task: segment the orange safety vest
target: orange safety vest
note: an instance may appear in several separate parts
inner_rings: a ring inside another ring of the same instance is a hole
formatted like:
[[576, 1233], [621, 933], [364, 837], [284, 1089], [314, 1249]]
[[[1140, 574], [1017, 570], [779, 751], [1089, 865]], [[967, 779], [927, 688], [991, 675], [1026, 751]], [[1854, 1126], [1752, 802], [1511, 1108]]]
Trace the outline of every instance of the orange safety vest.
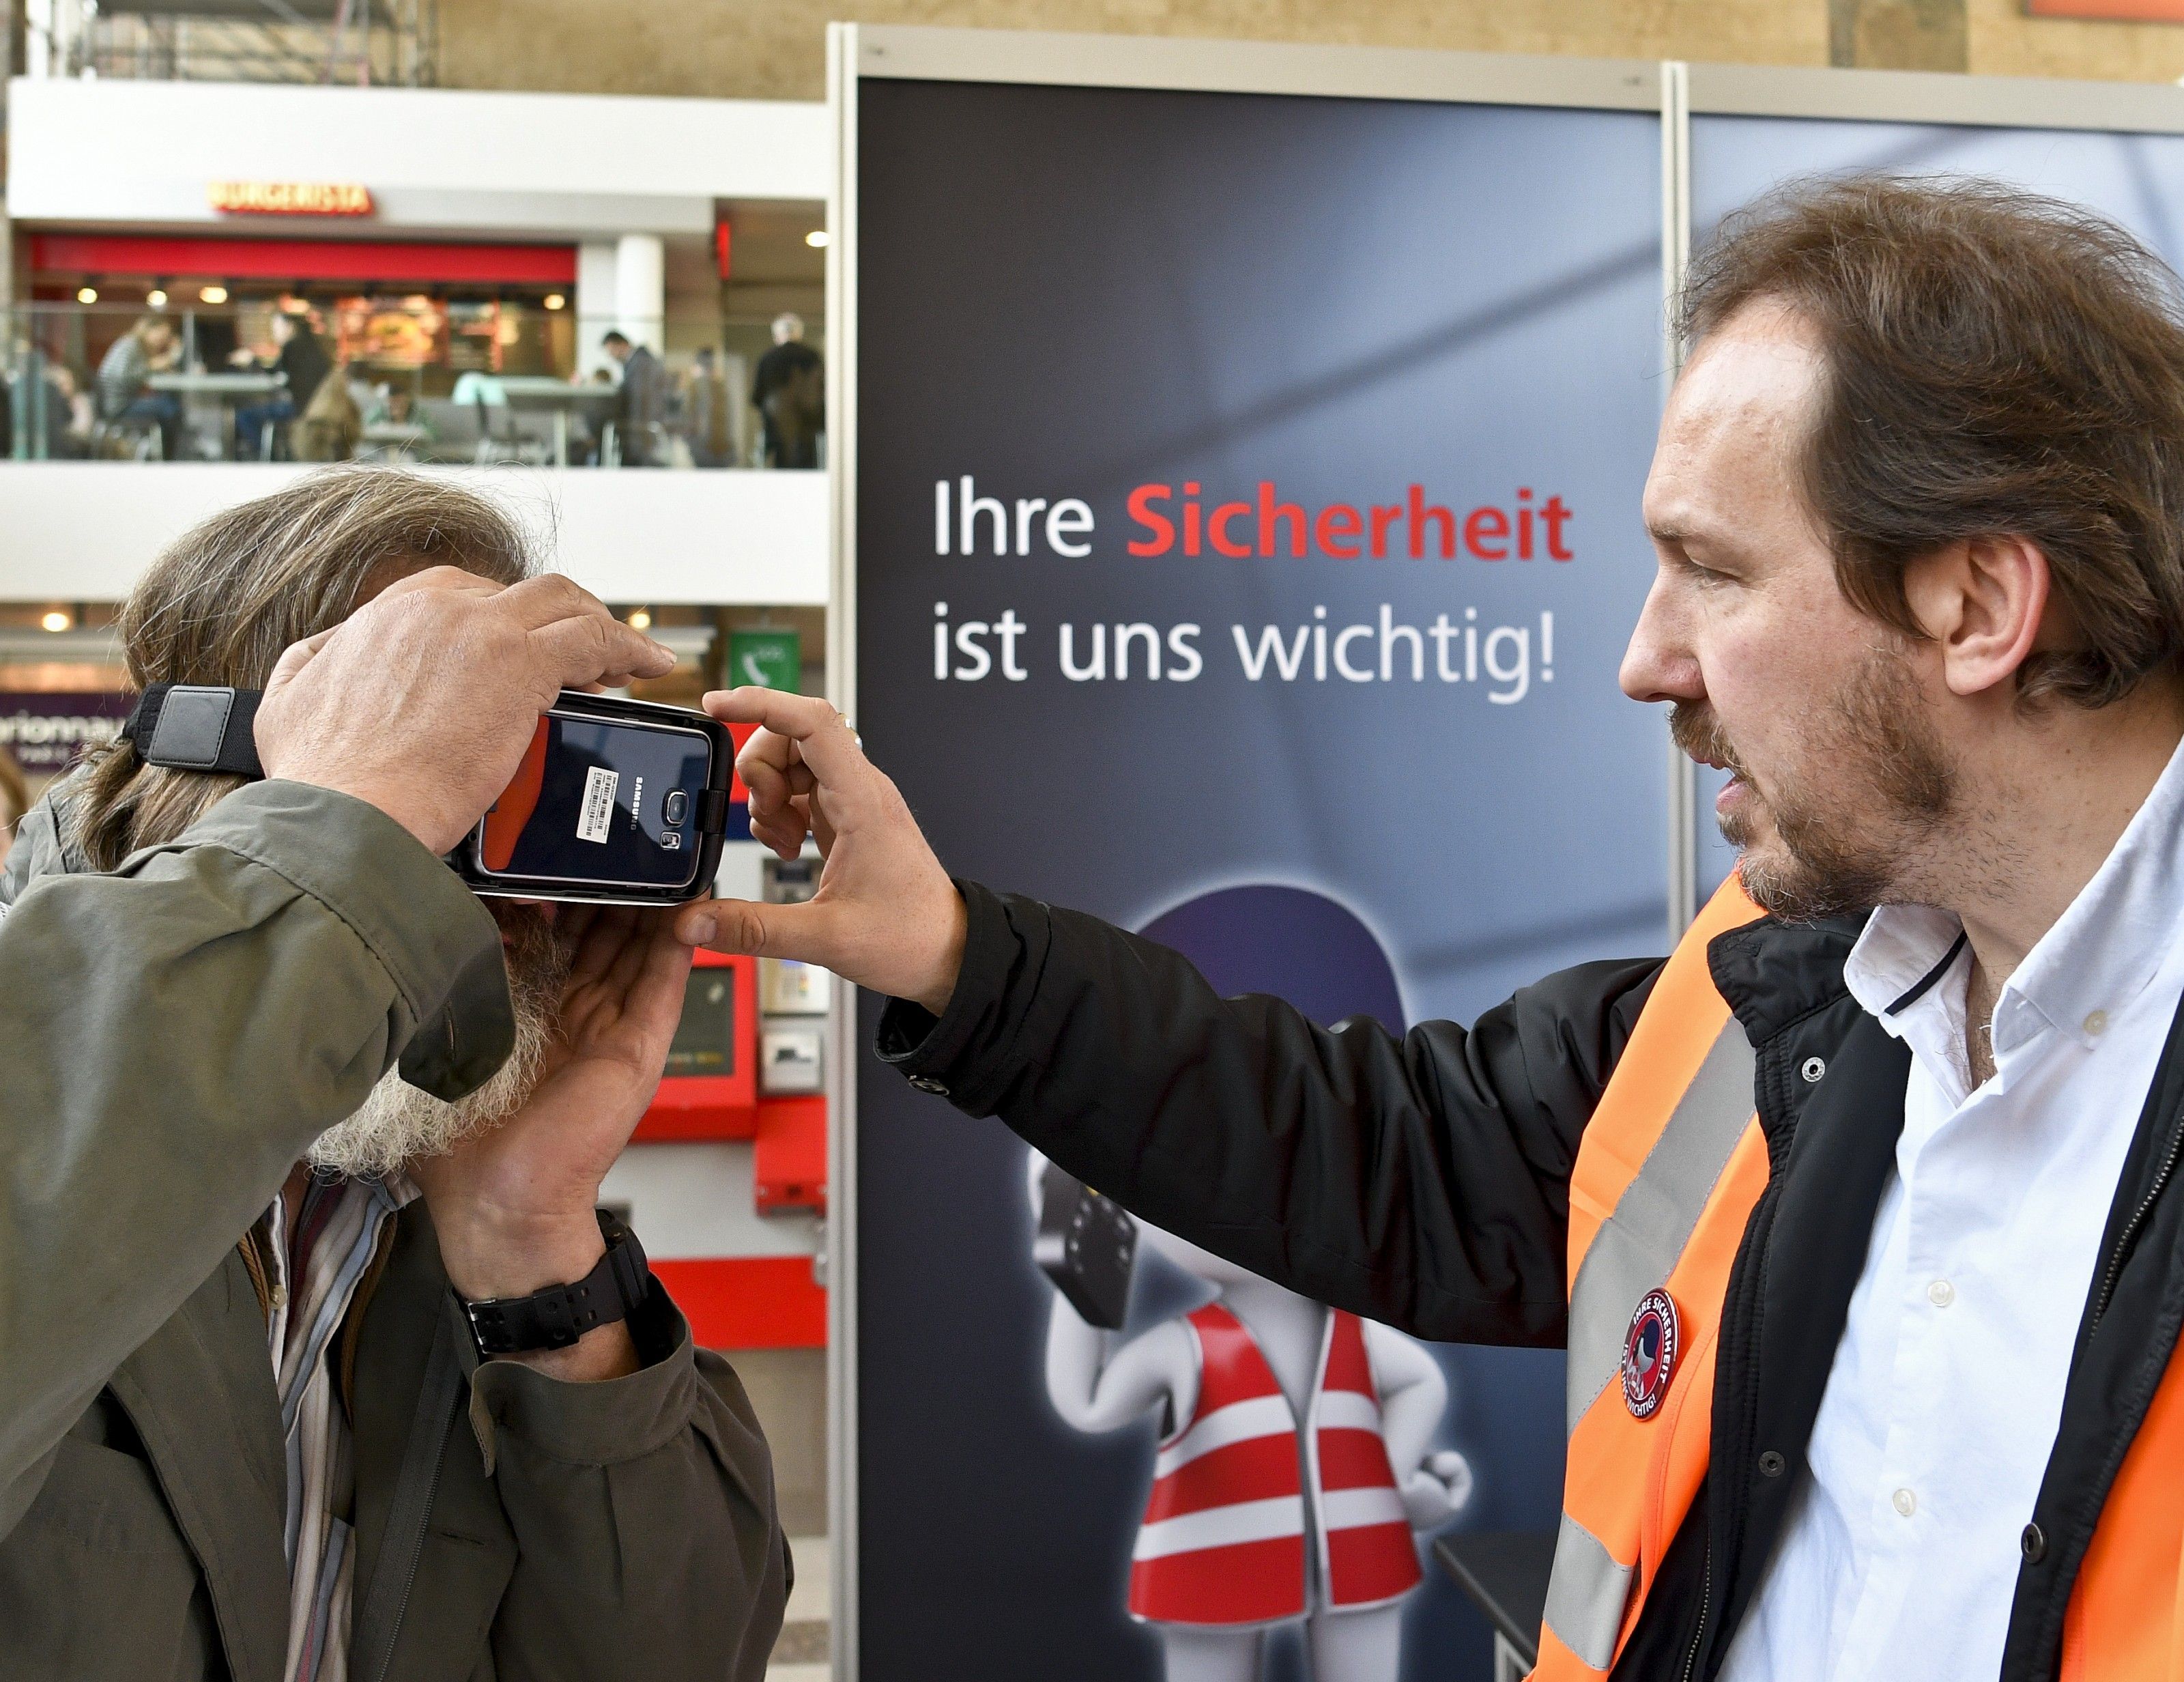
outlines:
[[[1594, 1682], [1612, 1672], [1708, 1468], [1716, 1343], [1731, 1266], [1770, 1165], [1753, 1098], [1754, 1053], [1709, 972], [1707, 946], [1714, 937], [1761, 916], [1733, 874], [1686, 933], [1661, 974], [1584, 1136], [1570, 1184], [1566, 1490], [1533, 1682]], [[2064, 1624], [2061, 1682], [2184, 1682], [2184, 1352], [2170, 1363], [2113, 1485], [2074, 1586]], [[1653, 1294], [1663, 1292], [1673, 1307], [1656, 1314]]]

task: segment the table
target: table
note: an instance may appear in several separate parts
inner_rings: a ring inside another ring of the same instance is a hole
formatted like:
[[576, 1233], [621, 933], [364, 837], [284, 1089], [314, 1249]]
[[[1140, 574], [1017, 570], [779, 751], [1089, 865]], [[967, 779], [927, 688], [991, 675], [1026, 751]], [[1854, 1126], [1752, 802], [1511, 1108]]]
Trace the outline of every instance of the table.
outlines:
[[1556, 1542], [1555, 1532], [1474, 1532], [1442, 1538], [1433, 1545], [1436, 1560], [1487, 1618], [1495, 1629], [1496, 1682], [1520, 1682], [1537, 1663], [1538, 1640]]
[[405, 459], [415, 446], [427, 439], [426, 429], [420, 424], [382, 421], [365, 424], [360, 437], [364, 443], [387, 448]]
[[234, 425], [237, 406], [243, 401], [264, 398], [286, 389], [286, 377], [276, 372], [261, 370], [214, 372], [154, 371], [146, 378], [149, 390], [176, 394], [187, 401], [194, 398], [217, 400], [222, 406], [222, 433], [226, 456], [231, 459], [235, 454]]
[[545, 376], [502, 376], [496, 380], [511, 409], [550, 409], [554, 418], [554, 461], [557, 466], [568, 466], [569, 421], [572, 413], [589, 409], [610, 409], [619, 405], [619, 388], [588, 382], [574, 382]]

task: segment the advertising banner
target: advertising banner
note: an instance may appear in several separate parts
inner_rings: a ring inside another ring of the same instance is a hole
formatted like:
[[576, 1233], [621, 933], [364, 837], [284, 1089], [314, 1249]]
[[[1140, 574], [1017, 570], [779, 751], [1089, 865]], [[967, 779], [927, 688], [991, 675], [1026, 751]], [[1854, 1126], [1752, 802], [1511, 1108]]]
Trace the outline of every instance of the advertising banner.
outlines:
[[[1663, 721], [1618, 695], [1616, 667], [1653, 570], [1638, 504], [1663, 387], [1659, 126], [1649, 111], [868, 79], [855, 84], [855, 652], [859, 727], [954, 872], [1088, 910], [1178, 945], [1225, 989], [1279, 992], [1321, 1020], [1469, 1018], [1546, 972], [1586, 959], [1660, 951], [1666, 917]], [[1138, 1228], [1134, 1267], [1090, 1288], [1124, 1293], [1120, 1331], [1089, 1325], [1034, 1262], [1039, 1229], [1078, 1195], [996, 1122], [971, 1122], [867, 1060], [856, 1117], [858, 1652], [864, 1682], [1320, 1678], [1324, 1682], [1486, 1678], [1489, 1635], [1422, 1546], [1440, 1529], [1552, 1530], [1563, 1456], [1560, 1352], [1438, 1347], [1310, 1309], [1314, 1411], [1370, 1382], [1401, 1507], [1375, 1610], [1333, 1608], [1316, 1496], [1301, 1539], [1265, 1548], [1222, 1528], [1255, 1497], [1245, 1475], [1214, 1512], [1164, 1518], [1162, 1439], [1183, 1430], [1162, 1378], [1120, 1414], [1088, 1403], [1116, 1362], [1143, 1364], [1180, 1322], [1241, 1353], [1194, 1378], [1199, 1412], [1284, 1353], [1241, 1300], [1266, 1289], [1167, 1234]], [[1398, 1510], [1385, 1483], [1344, 1494]], [[1299, 1445], [1293, 1410], [1268, 1439]]]
[[117, 734], [133, 703], [133, 695], [104, 692], [0, 692], [0, 749], [10, 754], [36, 786], [65, 771], [82, 749], [109, 741]]

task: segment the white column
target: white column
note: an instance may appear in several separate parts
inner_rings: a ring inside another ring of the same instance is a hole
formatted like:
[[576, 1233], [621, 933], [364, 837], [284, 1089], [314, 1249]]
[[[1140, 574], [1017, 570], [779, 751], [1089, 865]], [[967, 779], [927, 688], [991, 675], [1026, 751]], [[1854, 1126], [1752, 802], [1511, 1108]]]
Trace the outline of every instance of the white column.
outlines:
[[634, 344], [644, 344], [657, 354], [664, 348], [665, 281], [663, 240], [656, 235], [627, 234], [621, 237], [616, 246], [616, 302], [620, 331]]
[[584, 378], [601, 369], [611, 369], [612, 365], [599, 344], [604, 335], [618, 325], [616, 276], [617, 254], [616, 244], [610, 241], [585, 241], [578, 246], [574, 307], [577, 313], [577, 365]]

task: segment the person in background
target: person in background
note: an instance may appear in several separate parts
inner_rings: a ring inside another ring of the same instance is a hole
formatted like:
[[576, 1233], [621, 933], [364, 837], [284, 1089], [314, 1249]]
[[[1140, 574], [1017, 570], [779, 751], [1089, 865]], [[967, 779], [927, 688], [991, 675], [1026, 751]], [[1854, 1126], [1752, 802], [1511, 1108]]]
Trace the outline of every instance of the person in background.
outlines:
[[312, 330], [308, 315], [284, 310], [273, 315], [270, 327], [271, 343], [260, 353], [239, 348], [230, 359], [237, 367], [254, 367], [282, 375], [286, 388], [263, 401], [241, 407], [237, 414], [237, 447], [239, 456], [247, 459], [269, 459], [266, 430], [308, 410], [332, 369], [332, 360]]
[[755, 370], [751, 401], [763, 417], [764, 465], [778, 468], [815, 469], [818, 466], [818, 438], [824, 424], [824, 365], [818, 353], [803, 343], [804, 323], [798, 315], [784, 312], [772, 322], [773, 345], [760, 359]]
[[31, 806], [28, 781], [14, 758], [3, 748], [0, 748], [0, 863], [4, 863], [14, 839], [15, 828]]
[[656, 354], [644, 344], [634, 344], [620, 331], [610, 331], [602, 339], [602, 348], [621, 367], [621, 402], [616, 423], [620, 437], [621, 465], [646, 466], [655, 465], [655, 454], [665, 415], [666, 393], [666, 370]]
[[179, 360], [180, 343], [171, 322], [161, 315], [147, 314], [110, 347], [101, 362], [95, 379], [98, 418], [120, 427], [153, 426], [160, 439], [162, 459], [173, 459], [178, 457], [182, 411], [180, 398], [171, 392], [154, 392], [148, 383], [152, 374], [173, 369]]
[[31, 440], [31, 455], [50, 459], [81, 459], [90, 456], [97, 415], [92, 396], [82, 389], [73, 370], [62, 364], [52, 364], [46, 370], [43, 393], [45, 404], [42, 436]]
[[694, 465], [700, 468], [721, 468], [731, 465], [735, 448], [730, 412], [731, 398], [725, 374], [713, 346], [699, 348], [685, 384], [683, 411], [688, 442]]
[[375, 389], [373, 402], [363, 416], [365, 427], [413, 429], [416, 437], [407, 440], [384, 438], [377, 444], [376, 453], [385, 459], [404, 459], [412, 452], [428, 448], [436, 433], [429, 413], [419, 402], [414, 388], [407, 385], [382, 384]]
[[292, 427], [292, 452], [297, 460], [306, 462], [339, 462], [353, 459], [363, 429], [363, 416], [350, 390], [345, 370], [338, 370], [323, 379]]

